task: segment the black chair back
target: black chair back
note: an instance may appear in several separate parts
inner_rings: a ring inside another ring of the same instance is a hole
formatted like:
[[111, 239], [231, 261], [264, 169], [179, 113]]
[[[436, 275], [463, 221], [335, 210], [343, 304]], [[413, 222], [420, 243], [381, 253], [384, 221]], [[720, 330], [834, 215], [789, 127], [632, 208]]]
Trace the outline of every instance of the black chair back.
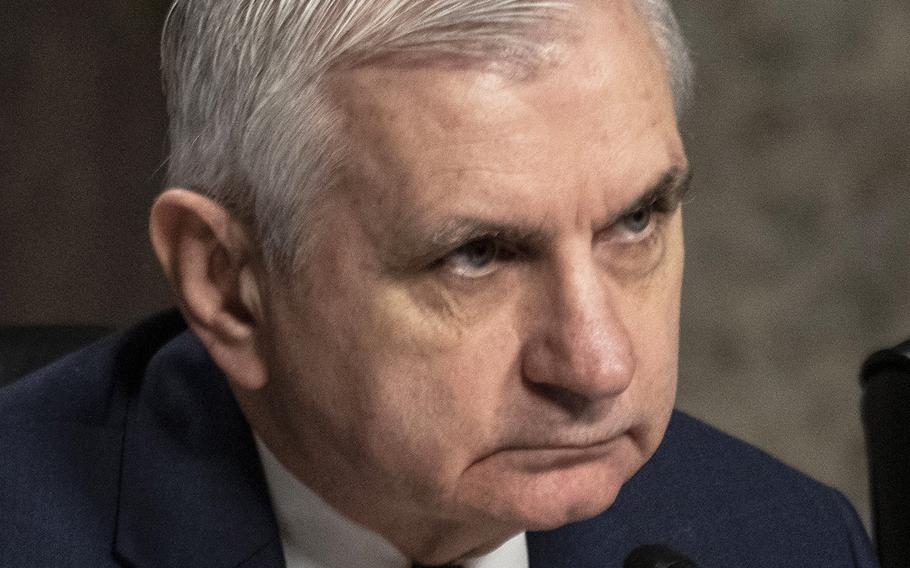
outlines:
[[0, 386], [11, 382], [34, 370], [39, 368], [68, 353], [88, 344], [111, 332], [108, 327], [87, 325], [0, 325]]
[[910, 561], [910, 339], [897, 347], [876, 352], [868, 358], [862, 368], [861, 379], [863, 390], [862, 412], [870, 470], [874, 531], [882, 568], [906, 567]]

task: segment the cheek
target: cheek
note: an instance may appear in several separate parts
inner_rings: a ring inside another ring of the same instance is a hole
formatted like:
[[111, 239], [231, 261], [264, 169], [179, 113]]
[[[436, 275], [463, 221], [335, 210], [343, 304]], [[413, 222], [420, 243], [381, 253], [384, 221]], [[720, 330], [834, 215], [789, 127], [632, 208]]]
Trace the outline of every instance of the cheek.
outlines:
[[663, 265], [652, 280], [635, 294], [633, 300], [627, 303], [627, 327], [633, 339], [637, 361], [636, 373], [637, 377], [636, 388], [632, 389], [633, 403], [654, 440], [654, 445], [662, 434], [675, 400], [677, 378], [680, 300], [683, 268], [683, 252], [681, 232], [677, 220], [677, 227], [671, 233], [667, 243], [667, 256]]
[[660, 264], [644, 278], [638, 281], [630, 281], [624, 284], [626, 319], [633, 323], [627, 327], [643, 350], [664, 352], [671, 351], [675, 353], [677, 347], [681, 289], [682, 284], [684, 255], [681, 225], [681, 215], [677, 214], [669, 220], [661, 246], [663, 250]]
[[451, 480], [499, 436], [501, 408], [518, 349], [506, 308], [484, 318], [457, 318], [459, 308], [436, 295], [432, 304], [423, 300], [429, 293], [373, 281], [346, 281], [332, 296], [347, 298], [344, 303], [322, 305], [315, 319], [327, 322], [334, 318], [338, 324], [319, 339], [322, 346], [315, 357], [325, 357], [327, 353], [344, 353], [348, 356], [331, 364], [340, 383], [326, 385], [336, 402], [343, 401], [349, 417], [337, 417], [337, 428], [346, 428], [359, 447], [354, 448], [365, 466], [424, 479]]
[[421, 427], [444, 415], [453, 428], [474, 430], [474, 436], [484, 425], [489, 424], [510, 369], [514, 367], [517, 342], [507, 310], [501, 308], [483, 318], [467, 317], [460, 307], [436, 298], [436, 303], [430, 304], [415, 299], [413, 291], [393, 289], [378, 293], [371, 302], [368, 329], [364, 335], [376, 339], [362, 351], [370, 357], [367, 364], [377, 372], [377, 386], [383, 390], [382, 395], [391, 399], [402, 397], [402, 404], [418, 405], [425, 410], [419, 420]]

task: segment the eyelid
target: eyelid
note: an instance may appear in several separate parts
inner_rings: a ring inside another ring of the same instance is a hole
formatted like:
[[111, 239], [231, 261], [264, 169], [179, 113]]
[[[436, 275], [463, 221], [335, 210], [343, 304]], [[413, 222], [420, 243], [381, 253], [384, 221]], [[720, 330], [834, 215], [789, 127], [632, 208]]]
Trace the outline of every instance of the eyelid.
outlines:
[[447, 247], [447, 250], [439, 256], [435, 263], [445, 262], [445, 261], [469, 246], [483, 241], [492, 240], [498, 243], [498, 237], [492, 233], [488, 235], [473, 235]]
[[[640, 207], [624, 215], [608, 228], [605, 233], [621, 245], [634, 245], [646, 242], [655, 237], [661, 229], [667, 219], [677, 208], [659, 204], [660, 197], [650, 204], [644, 204]], [[622, 225], [625, 221], [643, 211], [650, 211], [650, 219], [646, 228], [642, 231], [637, 233], [624, 231]]]
[[651, 200], [642, 204], [619, 219], [624, 219], [645, 210], [649, 210], [654, 214], [666, 214], [675, 212], [681, 206], [682, 202], [680, 196], [671, 193], [669, 194], [657, 195]]
[[682, 178], [678, 178], [674, 184], [673, 175], [669, 174], [656, 187], [640, 198], [638, 202], [630, 206], [624, 211], [614, 218], [616, 222], [644, 209], [649, 208], [658, 213], [671, 213], [677, 210], [682, 204], [691, 187], [691, 182], [693, 177], [691, 169]]
[[499, 269], [495, 260], [488, 265], [480, 268], [448, 266], [448, 271], [456, 277], [466, 280], [476, 280], [491, 275]]
[[496, 245], [498, 252], [503, 253], [508, 256], [509, 260], [519, 255], [528, 254], [528, 247], [516, 243], [498, 233], [492, 233], [487, 235], [476, 236], [465, 241], [452, 248], [443, 258], [446, 258], [471, 245], [481, 242], [490, 241]]
[[[500, 270], [503, 264], [511, 262], [522, 255], [527, 254], [525, 248], [495, 234], [491, 234], [486, 236], [474, 237], [457, 246], [444, 255], [434, 263], [436, 269], [448, 268], [456, 276], [465, 280], [474, 280], [488, 276]], [[461, 251], [472, 245], [484, 241], [490, 241], [496, 246], [495, 255], [487, 266], [480, 268], [467, 268], [460, 273], [453, 265], [454, 260]], [[474, 275], [465, 274], [471, 270], [476, 271]]]
[[658, 213], [672, 213], [679, 209], [682, 204], [682, 198], [678, 195], [672, 194], [658, 197], [649, 206], [654, 211]]
[[[438, 269], [447, 269], [450, 273], [459, 278], [465, 280], [470, 280], [479, 279], [489, 275], [498, 270], [497, 264], [503, 260], [499, 257], [504, 246], [497, 237], [492, 235], [475, 236], [456, 246], [434, 263]], [[461, 254], [466, 254], [469, 246], [490, 241], [496, 248], [494, 252], [495, 253], [489, 264], [481, 267], [455, 266], [456, 258]]]

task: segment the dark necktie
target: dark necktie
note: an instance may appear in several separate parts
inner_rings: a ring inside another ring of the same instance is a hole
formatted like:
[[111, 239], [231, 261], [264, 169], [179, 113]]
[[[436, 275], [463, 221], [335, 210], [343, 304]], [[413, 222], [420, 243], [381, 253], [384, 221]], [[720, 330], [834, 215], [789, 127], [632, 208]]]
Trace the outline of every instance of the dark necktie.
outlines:
[[461, 568], [459, 565], [449, 564], [432, 566], [415, 563], [413, 563], [411, 568]]

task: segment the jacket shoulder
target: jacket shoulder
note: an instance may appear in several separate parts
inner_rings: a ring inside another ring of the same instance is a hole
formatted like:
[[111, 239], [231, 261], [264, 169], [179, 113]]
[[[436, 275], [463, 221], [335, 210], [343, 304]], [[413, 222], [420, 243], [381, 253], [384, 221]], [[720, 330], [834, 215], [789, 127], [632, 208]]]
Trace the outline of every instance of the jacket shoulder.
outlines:
[[[754, 447], [681, 412], [674, 413], [664, 440], [651, 460], [625, 484], [612, 507], [596, 518], [528, 539], [533, 548], [546, 549], [554, 536], [581, 556], [599, 558], [587, 564], [578, 561], [571, 566], [621, 565], [624, 555], [642, 544], [665, 544], [691, 557], [700, 568], [735, 566], [778, 566], [829, 567], [877, 566], [866, 534], [852, 507], [840, 493], [812, 479]], [[555, 556], [539, 566], [563, 566]]]
[[89, 346], [68, 355], [0, 389], [0, 429], [40, 424], [69, 422], [101, 427], [118, 427], [122, 421], [128, 396], [137, 389], [149, 360], [162, 345], [186, 327], [177, 310], [169, 310], [153, 317], [125, 331], [111, 335]]
[[0, 566], [109, 566], [113, 561], [111, 543], [114, 534], [121, 472], [121, 451], [128, 405], [142, 380], [145, 367], [154, 352], [184, 325], [175, 311], [151, 319], [130, 330], [113, 335], [14, 382], [0, 391], [0, 507], [3, 519], [0, 535]]

